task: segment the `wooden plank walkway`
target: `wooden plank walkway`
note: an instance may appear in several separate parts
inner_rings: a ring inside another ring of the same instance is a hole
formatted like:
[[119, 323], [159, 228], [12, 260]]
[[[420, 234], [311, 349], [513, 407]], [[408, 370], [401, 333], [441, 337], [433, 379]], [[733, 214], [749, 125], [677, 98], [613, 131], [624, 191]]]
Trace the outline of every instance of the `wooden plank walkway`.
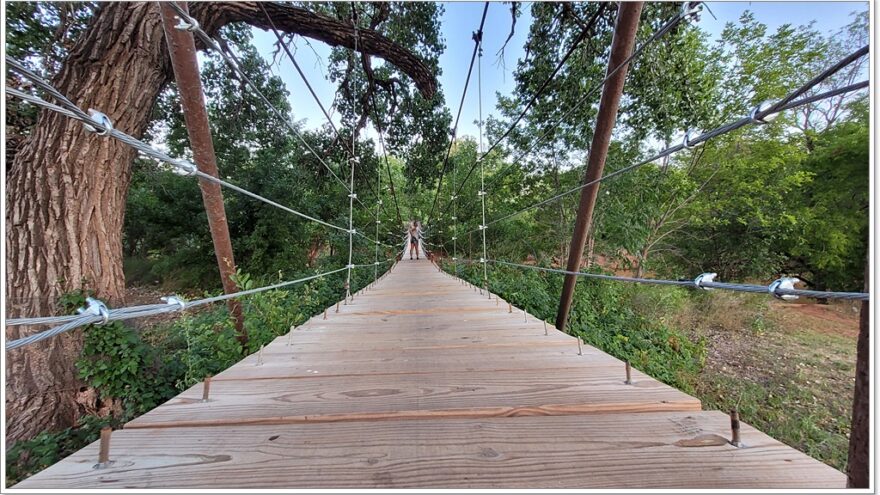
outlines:
[[96, 469], [98, 442], [21, 483], [14, 488], [764, 488], [844, 488], [845, 475], [743, 424], [744, 449], [729, 445], [729, 418], [720, 412], [701, 411], [700, 401], [634, 370], [632, 386], [624, 383], [624, 363], [587, 345], [579, 355], [576, 339], [545, 325], [503, 301], [485, 296], [426, 262], [406, 262], [401, 262], [373, 288], [355, 295], [353, 302], [319, 315], [213, 378], [209, 402], [202, 402], [202, 383], [113, 432], [109, 468]]

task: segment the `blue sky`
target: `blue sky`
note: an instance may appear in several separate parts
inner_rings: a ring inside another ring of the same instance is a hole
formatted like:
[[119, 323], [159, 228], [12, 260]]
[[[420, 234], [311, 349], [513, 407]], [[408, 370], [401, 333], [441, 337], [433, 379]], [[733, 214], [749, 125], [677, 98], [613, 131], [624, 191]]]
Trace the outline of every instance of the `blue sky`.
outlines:
[[[835, 32], [851, 21], [850, 12], [868, 10], [868, 2], [705, 2], [717, 19], [704, 9], [698, 25], [713, 37], [717, 37], [727, 22], [736, 22], [746, 9], [754, 12], [756, 19], [768, 25], [771, 31], [783, 24], [803, 25], [815, 21], [815, 28], [823, 32]], [[524, 54], [523, 47], [531, 22], [530, 3], [523, 3], [521, 16], [517, 20], [515, 34], [506, 47], [502, 64], [497, 54], [510, 30], [510, 4], [492, 3], [489, 8], [484, 33], [484, 54], [482, 64], [482, 86], [484, 118], [495, 109], [496, 92], [506, 95], [511, 93], [514, 86], [513, 75], [517, 61]], [[478, 28], [483, 2], [445, 2], [442, 23], [442, 32], [447, 48], [439, 59], [443, 72], [439, 78], [450, 111], [454, 117], [461, 95], [473, 46], [470, 34]], [[326, 63], [330, 50], [329, 46], [317, 41], [310, 41], [311, 49], [301, 38], [297, 38], [295, 52], [297, 59], [325, 106], [330, 108], [336, 88], [326, 78]], [[314, 128], [324, 124], [324, 116], [288, 60], [284, 56], [275, 58], [279, 63], [273, 66], [274, 73], [281, 76], [290, 92], [290, 100], [296, 120], [304, 120], [307, 127]], [[459, 135], [477, 136], [477, 89], [475, 72], [472, 77], [459, 126]], [[255, 44], [266, 58], [271, 60], [274, 34], [254, 29]]]

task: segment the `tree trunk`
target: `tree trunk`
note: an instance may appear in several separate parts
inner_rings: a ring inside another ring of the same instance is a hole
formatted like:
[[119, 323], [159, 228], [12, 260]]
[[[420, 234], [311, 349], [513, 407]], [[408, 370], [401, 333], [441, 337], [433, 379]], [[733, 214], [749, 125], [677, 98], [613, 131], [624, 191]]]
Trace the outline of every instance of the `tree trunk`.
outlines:
[[642, 278], [645, 273], [645, 265], [647, 258], [649, 254], [649, 249], [647, 245], [638, 253], [637, 268], [635, 275], [636, 278]]
[[[124, 278], [122, 268], [122, 229], [125, 203], [135, 151], [108, 138], [86, 132], [81, 123], [43, 109], [29, 139], [15, 157], [8, 179], [6, 210], [7, 311], [10, 316], [35, 316], [55, 313], [54, 303], [61, 294], [78, 289], [92, 289], [97, 297], [112, 305], [124, 304]], [[167, 80], [164, 51], [156, 49], [162, 38], [158, 12], [153, 5], [112, 3], [100, 8], [83, 38], [74, 47], [53, 84], [83, 109], [94, 108], [107, 114], [116, 128], [140, 138], [145, 130], [157, 95]], [[73, 395], [80, 385], [74, 365], [82, 346], [82, 330], [77, 330], [7, 353], [6, 413], [8, 441], [28, 438], [41, 431], [72, 425], [80, 414]], [[14, 339], [35, 332], [28, 327], [8, 327], [6, 339]]]
[[[112, 138], [87, 133], [80, 123], [46, 110], [41, 112], [31, 134], [17, 153], [8, 173], [6, 207], [7, 314], [12, 317], [55, 314], [58, 295], [86, 287], [111, 305], [124, 304], [124, 277], [122, 269], [122, 233], [125, 204], [135, 152]], [[84, 33], [73, 46], [60, 72], [51, 83], [82, 109], [94, 108], [108, 115], [115, 128], [139, 138], [149, 125], [155, 100], [172, 75], [157, 5], [152, 2], [115, 2], [101, 4]], [[73, 397], [80, 386], [74, 364], [82, 348], [82, 330], [75, 331], [7, 353], [6, 413], [8, 442], [28, 438], [39, 432], [73, 425], [80, 414]], [[335, 45], [354, 45], [351, 25], [286, 4], [266, 3], [266, 7], [279, 29], [310, 37]], [[432, 97], [437, 83], [426, 63], [374, 30], [358, 29], [358, 49], [397, 65], [413, 78], [425, 97]], [[269, 24], [257, 3], [193, 3], [192, 14], [210, 35], [226, 23], [242, 21], [262, 28]], [[8, 327], [5, 336], [12, 340], [37, 331], [33, 328]]]
[[591, 267], [594, 254], [595, 238], [592, 226], [591, 227], [587, 239], [587, 247], [586, 254], [581, 262], [583, 268], [588, 269]]
[[[870, 391], [870, 320], [869, 301], [861, 302], [859, 332], [857, 344], [856, 373], [847, 468], [847, 488], [869, 488], [870, 478], [870, 404], [872, 403]], [[864, 291], [870, 293], [870, 261], [866, 260], [865, 272]]]

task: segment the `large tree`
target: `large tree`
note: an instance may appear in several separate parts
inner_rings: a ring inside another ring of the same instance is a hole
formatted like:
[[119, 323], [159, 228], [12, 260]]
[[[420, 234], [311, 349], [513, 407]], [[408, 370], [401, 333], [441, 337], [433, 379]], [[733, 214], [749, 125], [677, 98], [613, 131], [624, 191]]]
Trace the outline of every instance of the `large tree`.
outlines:
[[[80, 123], [48, 111], [42, 111], [15, 154], [7, 173], [7, 268], [6, 301], [9, 316], [44, 315], [55, 311], [57, 298], [68, 291], [87, 288], [112, 305], [124, 303], [124, 279], [122, 269], [122, 231], [126, 197], [135, 151], [117, 141], [87, 133]], [[94, 108], [106, 113], [119, 130], [140, 138], [151, 122], [151, 113], [159, 93], [173, 78], [157, 5], [152, 2], [113, 2], [98, 5], [86, 27], [66, 53], [51, 83], [83, 109]], [[82, 344], [81, 332], [73, 332], [7, 353], [7, 440], [24, 439], [40, 431], [72, 424], [79, 414], [74, 395], [80, 385], [73, 366]], [[288, 4], [264, 3], [265, 10], [279, 29], [345, 48], [355, 48], [354, 27], [347, 21]], [[424, 99], [432, 99], [438, 86], [431, 65], [410, 50], [373, 29], [361, 26], [357, 31], [357, 51], [384, 59], [410, 78]], [[210, 35], [228, 24], [242, 22], [267, 30], [270, 21], [257, 3], [193, 3], [190, 13]], [[15, 339], [33, 330], [8, 327], [6, 338]]]

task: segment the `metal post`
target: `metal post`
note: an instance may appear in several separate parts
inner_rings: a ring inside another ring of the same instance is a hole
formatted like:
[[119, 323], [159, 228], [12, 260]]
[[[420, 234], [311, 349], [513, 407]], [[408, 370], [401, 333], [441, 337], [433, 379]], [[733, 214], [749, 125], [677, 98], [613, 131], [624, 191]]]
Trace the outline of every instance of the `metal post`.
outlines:
[[[168, 3], [160, 2], [160, 7], [165, 35], [179, 92], [188, 135], [193, 153], [193, 157], [199, 171], [215, 177], [219, 177], [215, 154], [199, 71], [194, 40], [191, 32], [176, 29], [175, 11]], [[232, 279], [236, 270], [221, 188], [219, 184], [199, 178], [199, 184], [208, 221], [223, 287], [226, 294], [238, 292], [237, 284]], [[239, 341], [244, 348], [248, 341], [241, 305], [237, 299], [228, 299], [227, 305], [234, 321]], [[177, 2], [183, 10], [188, 10], [187, 2]]]
[[203, 385], [203, 393], [202, 402], [209, 402], [210, 388], [211, 381], [212, 375], [208, 375], [204, 378]]
[[731, 430], [731, 438], [730, 443], [734, 446], [739, 448], [744, 446], [741, 440], [740, 421], [738, 411], [735, 409], [730, 412]]
[[110, 466], [111, 462], [109, 457], [110, 443], [112, 431], [111, 427], [107, 426], [100, 429], [99, 457], [98, 462], [93, 468], [102, 469]]
[[[600, 101], [595, 131], [590, 149], [588, 165], [584, 180], [585, 184], [599, 179], [602, 175], [627, 71], [627, 67], [622, 67], [604, 85]], [[607, 71], [608, 74], [629, 57], [633, 48], [643, 2], [621, 2], [618, 13]], [[579, 270], [587, 236], [590, 230], [593, 211], [599, 188], [598, 182], [581, 190], [580, 202], [569, 254], [567, 271], [575, 272]], [[555, 326], [560, 329], [566, 328], [577, 279], [576, 275], [566, 274]]]
[[[870, 481], [870, 406], [871, 402], [870, 391], [870, 372], [869, 365], [870, 341], [870, 313], [869, 300], [861, 302], [860, 315], [859, 334], [857, 342], [857, 351], [855, 385], [852, 413], [852, 420], [849, 444], [847, 471], [847, 488], [868, 488]], [[870, 278], [869, 263], [866, 261], [864, 291], [870, 293]]]

